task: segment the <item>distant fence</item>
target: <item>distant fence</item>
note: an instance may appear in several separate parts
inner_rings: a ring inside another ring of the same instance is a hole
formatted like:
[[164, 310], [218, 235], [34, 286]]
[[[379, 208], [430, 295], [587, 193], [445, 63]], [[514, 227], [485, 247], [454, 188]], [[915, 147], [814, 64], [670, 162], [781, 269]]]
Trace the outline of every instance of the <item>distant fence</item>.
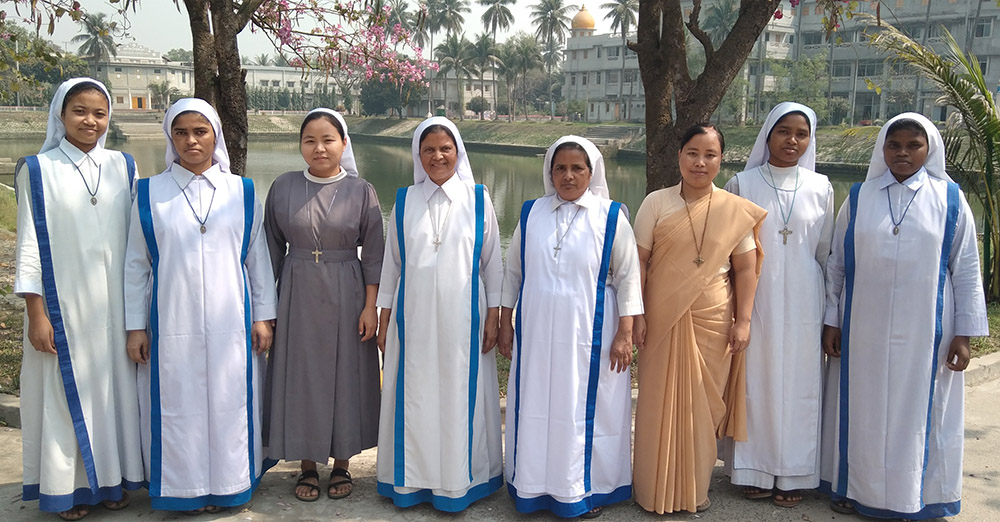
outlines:
[[48, 107], [21, 106], [20, 106], [0, 106], [0, 112], [11, 112], [34, 111], [47, 111]]

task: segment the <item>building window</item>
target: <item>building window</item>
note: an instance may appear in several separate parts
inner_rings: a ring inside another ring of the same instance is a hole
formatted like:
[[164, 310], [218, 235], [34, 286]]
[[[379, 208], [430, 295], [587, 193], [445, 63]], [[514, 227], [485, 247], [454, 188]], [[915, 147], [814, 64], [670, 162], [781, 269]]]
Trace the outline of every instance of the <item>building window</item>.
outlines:
[[268, 85], [268, 81], [266, 80], [260, 80], [259, 83], [261, 87], [267, 87]]
[[113, 72], [120, 73], [122, 72], [122, 68], [120, 67], [115, 67]]
[[810, 32], [808, 33], [804, 33], [802, 36], [803, 45], [818, 45], [822, 44], [823, 38], [823, 34], [820, 32]]
[[271, 82], [271, 86], [274, 87], [280, 87], [280, 81], [278, 80], [272, 80]]
[[116, 99], [116, 103], [119, 104], [123, 104], [124, 102], [124, 97], [122, 96], [117, 96]]
[[858, 76], [870, 77], [881, 76], [883, 71], [883, 61], [877, 61], [867, 60], [865, 61], [860, 61], [858, 65]]
[[471, 90], [471, 84], [466, 84], [465, 86], [465, 90], [468, 92], [472, 91]]
[[908, 36], [912, 39], [918, 40], [918, 39], [922, 38], [923, 30], [923, 24], [910, 24], [902, 26], [902, 31]]
[[850, 62], [844, 61], [840, 61], [838, 62], [834, 62], [832, 67], [831, 76], [837, 78], [841, 78], [850, 77], [852, 73], [852, 67]]
[[584, 50], [583, 53], [583, 59], [588, 59], [588, 50]]
[[483, 86], [483, 92], [485, 93], [489, 93], [490, 91], [490, 87], [488, 84]]
[[183, 83], [187, 83], [187, 75], [186, 71], [182, 71], [182, 78], [181, 82]]
[[618, 83], [619, 78], [618, 75], [618, 71], [607, 71], [608, 79], [608, 83]]
[[910, 75], [914, 73], [910, 67], [904, 62], [899, 61], [895, 61], [891, 63], [891, 67], [890, 71], [893, 76]]
[[610, 47], [608, 48], [607, 49], [607, 57], [609, 58], [618, 57], [620, 54], [621, 47]]
[[153, 70], [154, 74], [161, 74], [161, 69], [155, 69]]
[[570, 86], [575, 86], [576, 84], [576, 74], [570, 74]]
[[295, 82], [293, 81], [288, 81], [285, 85], [289, 88], [294, 88], [295, 86]]
[[987, 38], [991, 37], [992, 33], [992, 28], [993, 18], [981, 18], [977, 20], [974, 34], [976, 38]]
[[896, 0], [896, 6], [897, 8], [901, 8], [904, 7], [904, 0]]
[[600, 72], [597, 72], [595, 75], [596, 84], [599, 85], [601, 85], [601, 80], [602, 76]]
[[590, 76], [586, 73], [582, 73], [584, 74], [581, 74], [581, 84], [583, 85], [587, 85], [588, 83], [588, 76]]
[[603, 47], [600, 46], [596, 47], [596, 56], [597, 58], [601, 58], [601, 52], [602, 48]]
[[983, 76], [987, 76], [988, 74], [988, 68], [989, 62], [988, 58], [979, 58], [978, 62]]
[[594, 103], [591, 103], [590, 106], [590, 110], [589, 112], [593, 113], [595, 109]]

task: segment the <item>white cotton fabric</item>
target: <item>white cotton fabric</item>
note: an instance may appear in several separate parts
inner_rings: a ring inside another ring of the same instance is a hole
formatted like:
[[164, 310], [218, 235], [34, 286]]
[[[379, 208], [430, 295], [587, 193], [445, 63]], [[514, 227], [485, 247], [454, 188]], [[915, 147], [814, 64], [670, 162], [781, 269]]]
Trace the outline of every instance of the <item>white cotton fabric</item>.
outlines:
[[473, 184], [475, 183], [471, 166], [465, 146], [458, 129], [450, 120], [444, 117], [436, 116], [423, 121], [414, 132], [412, 143], [412, 155], [414, 159], [414, 186], [429, 178], [420, 161], [420, 137], [424, 130], [433, 125], [442, 125], [450, 130], [454, 138], [457, 152], [456, 173], [459, 179], [466, 183]]
[[[135, 490], [144, 478], [139, 441], [139, 414], [135, 382], [135, 365], [127, 358], [122, 274], [131, 198], [129, 174], [122, 154], [96, 147], [89, 157], [103, 168], [97, 205], [92, 205], [86, 186], [70, 161], [84, 161], [88, 156], [61, 137], [59, 145], [38, 155], [44, 193], [45, 217], [52, 257], [52, 268], [76, 386], [89, 437], [99, 487], [106, 488], [93, 501], [118, 499], [112, 492], [119, 484]], [[24, 489], [37, 485], [43, 511], [61, 511], [73, 508], [73, 493], [81, 488], [90, 489], [66, 397], [66, 391], [57, 356], [36, 351], [28, 340], [29, 324], [27, 313], [24, 320], [23, 355], [20, 377], [23, 472]], [[40, 253], [27, 166], [21, 166], [17, 173], [17, 262], [14, 291], [18, 295], [35, 294], [45, 297]]]
[[[38, 154], [44, 153], [57, 147], [66, 134], [66, 129], [62, 119], [62, 108], [67, 92], [76, 84], [87, 82], [95, 84], [104, 94], [108, 100], [108, 117], [110, 129], [111, 106], [110, 96], [104, 84], [97, 80], [87, 77], [71, 78], [62, 83], [56, 91], [50, 104], [46, 132], [46, 137]], [[103, 148], [106, 142], [108, 128], [98, 139], [98, 145]]]
[[572, 142], [581, 145], [585, 150], [591, 162], [592, 175], [589, 187], [591, 192], [604, 199], [610, 199], [606, 176], [606, 170], [603, 156], [597, 147], [589, 140], [579, 136], [569, 135], [560, 138], [550, 146], [545, 155], [543, 167], [543, 182], [546, 196], [555, 195], [557, 191], [552, 181], [551, 167], [556, 148], [563, 143]]
[[306, 118], [315, 113], [324, 113], [333, 116], [340, 124], [344, 134], [343, 138], [345, 145], [343, 153], [340, 162], [341, 169], [354, 178], [359, 176], [357, 165], [353, 150], [352, 141], [349, 136], [347, 124], [343, 117], [339, 112], [326, 108], [321, 107], [311, 110], [306, 116]]
[[[816, 488], [819, 484], [819, 446], [822, 391], [822, 360], [821, 337], [825, 304], [824, 265], [828, 255], [834, 227], [834, 190], [827, 177], [802, 166], [778, 167], [764, 162], [732, 177], [724, 188], [757, 204], [769, 212], [760, 227], [759, 240], [765, 254], [754, 302], [750, 343], [747, 349], [747, 418], [748, 440], [741, 442], [727, 438], [722, 443], [723, 460], [734, 484], [768, 489], [777, 488], [785, 491]], [[799, 111], [809, 108], [796, 104], [780, 104], [770, 115], [775, 115], [779, 107]], [[786, 245], [780, 232], [785, 226], [782, 214], [788, 217], [789, 237]], [[816, 150], [814, 135], [808, 150]], [[765, 138], [770, 129], [764, 128], [759, 135]], [[772, 126], [779, 117], [769, 117]]]
[[945, 149], [943, 139], [936, 126], [927, 118], [920, 113], [907, 112], [898, 115], [887, 121], [880, 131], [874, 147], [866, 177], [866, 181], [879, 178], [889, 170], [884, 158], [883, 148], [886, 138], [886, 134], [891, 124], [899, 120], [909, 119], [917, 121], [924, 129], [927, 135], [928, 143], [928, 152], [924, 167], [930, 176], [950, 181], [954, 180], [946, 173]]
[[[845, 236], [852, 217], [848, 199], [838, 214], [831, 256], [827, 264], [827, 307], [825, 324], [843, 329], [842, 349], [849, 353], [849, 367], [843, 365], [843, 357], [829, 359], [824, 408], [822, 456], [822, 480], [837, 487], [839, 476], [839, 438], [842, 430], [840, 372], [849, 372], [848, 445], [849, 466], [846, 496], [865, 507], [895, 511], [907, 519], [927, 506], [952, 503], [961, 499], [963, 438], [964, 374], [947, 369], [945, 360], [953, 335], [979, 336], [988, 334], [973, 215], [962, 195], [943, 288], [943, 311], [938, 318], [936, 308], [947, 209], [947, 181], [922, 169], [901, 184], [887, 171], [861, 185], [854, 225], [854, 261], [855, 271], [849, 335], [842, 324], [847, 302]], [[927, 433], [932, 372], [934, 328], [939, 317], [942, 332], [933, 384], [934, 392], [929, 438]], [[886, 190], [898, 218], [902, 204], [914, 199], [895, 236]]]
[[176, 101], [167, 112], [163, 124], [163, 129], [166, 139], [165, 161], [168, 168], [174, 163], [179, 162], [180, 157], [173, 144], [171, 132], [171, 128], [176, 117], [185, 112], [193, 111], [199, 113], [209, 121], [215, 134], [215, 147], [213, 153], [213, 163], [219, 165], [220, 172], [231, 173], [228, 151], [223, 133], [221, 121], [216, 111], [207, 101], [197, 98], [185, 98]]

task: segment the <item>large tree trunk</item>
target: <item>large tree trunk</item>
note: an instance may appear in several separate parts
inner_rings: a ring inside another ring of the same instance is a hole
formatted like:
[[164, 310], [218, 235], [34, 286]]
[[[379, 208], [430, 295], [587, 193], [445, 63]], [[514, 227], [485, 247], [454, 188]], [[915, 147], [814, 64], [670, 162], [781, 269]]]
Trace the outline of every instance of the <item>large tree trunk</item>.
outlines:
[[[781, 0], [741, 0], [738, 20], [718, 50], [713, 49], [707, 34], [696, 24], [702, 1], [695, 0], [692, 13], [695, 23], [684, 19], [681, 4], [673, 0], [643, 0], [639, 5], [637, 41], [629, 47], [637, 53], [646, 98], [647, 174], [647, 193], [679, 182], [678, 157], [679, 138], [693, 124], [707, 121], [722, 99], [731, 82], [749, 55], [756, 39], [769, 21]], [[706, 49], [706, 62], [703, 72], [696, 78], [690, 78], [687, 66], [685, 42], [685, 22]]]
[[245, 81], [245, 72], [242, 67], [237, 40], [237, 35], [248, 22], [249, 16], [243, 18], [235, 11], [231, 0], [210, 0], [211, 4], [212, 22], [215, 33], [215, 51], [218, 68], [217, 95], [215, 106], [220, 115], [230, 158], [232, 172], [243, 175], [246, 168], [248, 135], [247, 99]]
[[186, 9], [188, 13], [193, 43], [193, 78], [195, 87], [194, 96], [205, 100], [214, 105], [216, 97], [216, 80], [217, 62], [214, 48], [215, 44], [209, 19], [208, 0], [185, 0]]

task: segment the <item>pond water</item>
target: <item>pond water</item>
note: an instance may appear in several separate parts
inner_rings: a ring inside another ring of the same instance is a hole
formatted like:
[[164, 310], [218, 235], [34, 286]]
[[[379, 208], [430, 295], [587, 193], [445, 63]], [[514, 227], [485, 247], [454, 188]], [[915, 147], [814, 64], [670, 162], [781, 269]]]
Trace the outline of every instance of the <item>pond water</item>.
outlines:
[[[522, 202], [543, 195], [542, 173], [542, 157], [487, 153], [475, 151], [470, 153], [471, 164], [477, 180], [488, 187], [496, 209], [504, 244], [508, 242], [516, 224]], [[361, 175], [373, 184], [378, 194], [383, 212], [387, 216], [393, 204], [395, 191], [398, 187], [412, 185], [412, 161], [409, 143], [389, 144], [366, 141], [362, 135], [354, 138], [354, 150]], [[250, 142], [247, 173], [254, 180], [261, 200], [276, 177], [286, 171], [303, 169], [306, 165], [300, 155], [297, 141], [278, 142]], [[645, 194], [645, 165], [641, 162], [605, 159], [611, 198], [625, 203], [634, 215]], [[164, 142], [159, 140], [121, 142], [110, 147], [128, 152], [135, 157], [141, 177], [147, 177], [164, 170]], [[37, 152], [40, 143], [34, 140], [2, 140], [0, 144], [0, 157], [16, 158]], [[852, 183], [859, 180], [858, 176], [832, 175], [831, 180], [835, 188], [837, 209], [846, 196]], [[725, 166], [716, 181], [720, 187], [739, 169]]]

